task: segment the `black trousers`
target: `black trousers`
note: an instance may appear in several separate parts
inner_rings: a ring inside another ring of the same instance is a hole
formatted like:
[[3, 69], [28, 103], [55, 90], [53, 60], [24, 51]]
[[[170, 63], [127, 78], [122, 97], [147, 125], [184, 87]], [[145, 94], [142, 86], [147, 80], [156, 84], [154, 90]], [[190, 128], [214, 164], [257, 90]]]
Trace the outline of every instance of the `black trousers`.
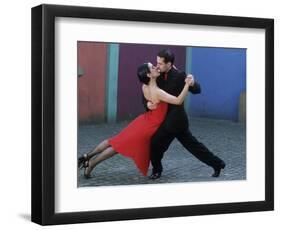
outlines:
[[214, 168], [219, 167], [222, 162], [220, 158], [216, 156], [203, 144], [198, 141], [192, 134], [189, 129], [183, 131], [178, 133], [172, 133], [167, 131], [162, 124], [153, 136], [151, 140], [151, 163], [153, 167], [153, 173], [162, 172], [163, 169], [161, 161], [163, 157], [165, 151], [167, 150], [174, 138], [177, 138], [180, 143], [192, 154], [198, 159], [208, 165]]

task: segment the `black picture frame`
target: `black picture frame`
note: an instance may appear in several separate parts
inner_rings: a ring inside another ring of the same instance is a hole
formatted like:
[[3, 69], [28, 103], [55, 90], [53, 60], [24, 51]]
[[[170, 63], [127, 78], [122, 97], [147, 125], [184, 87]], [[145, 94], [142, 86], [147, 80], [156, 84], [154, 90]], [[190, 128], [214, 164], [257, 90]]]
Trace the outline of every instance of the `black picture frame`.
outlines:
[[[43, 225], [65, 224], [108, 221], [186, 216], [213, 214], [232, 213], [274, 210], [274, 205], [274, 20], [265, 18], [236, 17], [226, 16], [147, 11], [118, 9], [72, 6], [54, 5], [47, 5], [43, 4], [32, 8], [32, 193], [31, 218], [33, 222]], [[55, 213], [55, 167], [55, 100], [55, 49], [54, 42], [55, 42], [55, 17], [63, 17], [97, 19], [119, 20], [145, 22], [203, 25], [249, 28], [258, 28], [265, 29], [265, 77], [265, 133], [265, 200], [234, 203], [228, 203], [196, 205], [188, 205], [167, 207], [124, 209], [115, 210], [63, 213]]]

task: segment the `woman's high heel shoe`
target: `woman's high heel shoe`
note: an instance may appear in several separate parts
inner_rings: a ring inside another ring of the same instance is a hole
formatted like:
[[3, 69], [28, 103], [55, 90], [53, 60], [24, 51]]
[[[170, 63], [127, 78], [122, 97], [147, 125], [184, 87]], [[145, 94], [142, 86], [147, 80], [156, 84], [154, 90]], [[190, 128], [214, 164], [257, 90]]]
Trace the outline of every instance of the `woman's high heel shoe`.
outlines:
[[90, 179], [92, 177], [91, 174], [92, 173], [88, 173], [87, 175], [86, 171], [90, 166], [89, 165], [89, 161], [85, 161], [83, 165], [84, 169], [85, 167], [84, 172], [84, 176], [86, 179]]
[[78, 168], [81, 169], [86, 166], [83, 165], [90, 159], [90, 158], [88, 154], [83, 154], [82, 156], [78, 158]]

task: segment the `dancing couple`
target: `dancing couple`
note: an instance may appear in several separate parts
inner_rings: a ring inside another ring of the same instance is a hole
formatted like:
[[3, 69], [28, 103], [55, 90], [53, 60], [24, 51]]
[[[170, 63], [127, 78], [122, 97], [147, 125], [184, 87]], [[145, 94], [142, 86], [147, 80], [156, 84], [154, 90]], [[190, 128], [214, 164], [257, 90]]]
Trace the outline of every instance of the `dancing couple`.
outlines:
[[157, 56], [157, 65], [155, 66], [150, 63], [145, 63], [139, 66], [137, 70], [137, 75], [139, 80], [142, 84], [143, 102], [146, 112], [137, 117], [124, 128], [121, 132], [97, 145], [94, 149], [78, 158], [78, 167], [84, 170], [84, 178], [91, 178], [91, 173], [95, 166], [105, 160], [118, 154], [131, 158], [135, 163], [136, 166], [143, 175], [147, 176], [150, 162], [152, 166], [152, 174], [148, 177], [153, 180], [160, 178], [163, 170], [162, 161], [163, 156], [175, 138], [192, 154], [201, 161], [214, 169], [213, 177], [219, 177], [221, 170], [226, 167], [224, 161], [215, 155], [203, 144], [198, 141], [190, 132], [188, 118], [184, 108], [184, 100], [188, 93], [199, 94], [201, 91], [200, 84], [196, 82], [191, 74], [187, 75], [183, 72], [179, 71], [174, 65], [175, 56], [170, 50], [166, 49], [160, 51]]

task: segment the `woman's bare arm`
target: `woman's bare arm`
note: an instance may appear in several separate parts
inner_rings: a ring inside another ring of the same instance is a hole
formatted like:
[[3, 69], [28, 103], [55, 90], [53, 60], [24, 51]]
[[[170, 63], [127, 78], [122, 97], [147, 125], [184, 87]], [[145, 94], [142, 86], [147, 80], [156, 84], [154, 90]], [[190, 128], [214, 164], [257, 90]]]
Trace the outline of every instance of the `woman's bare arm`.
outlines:
[[156, 93], [157, 98], [161, 101], [168, 102], [166, 103], [178, 105], [182, 104], [188, 92], [190, 81], [190, 79], [186, 79], [185, 81], [186, 83], [182, 91], [178, 97], [172, 96], [174, 95], [169, 94], [163, 90], [159, 88]]

